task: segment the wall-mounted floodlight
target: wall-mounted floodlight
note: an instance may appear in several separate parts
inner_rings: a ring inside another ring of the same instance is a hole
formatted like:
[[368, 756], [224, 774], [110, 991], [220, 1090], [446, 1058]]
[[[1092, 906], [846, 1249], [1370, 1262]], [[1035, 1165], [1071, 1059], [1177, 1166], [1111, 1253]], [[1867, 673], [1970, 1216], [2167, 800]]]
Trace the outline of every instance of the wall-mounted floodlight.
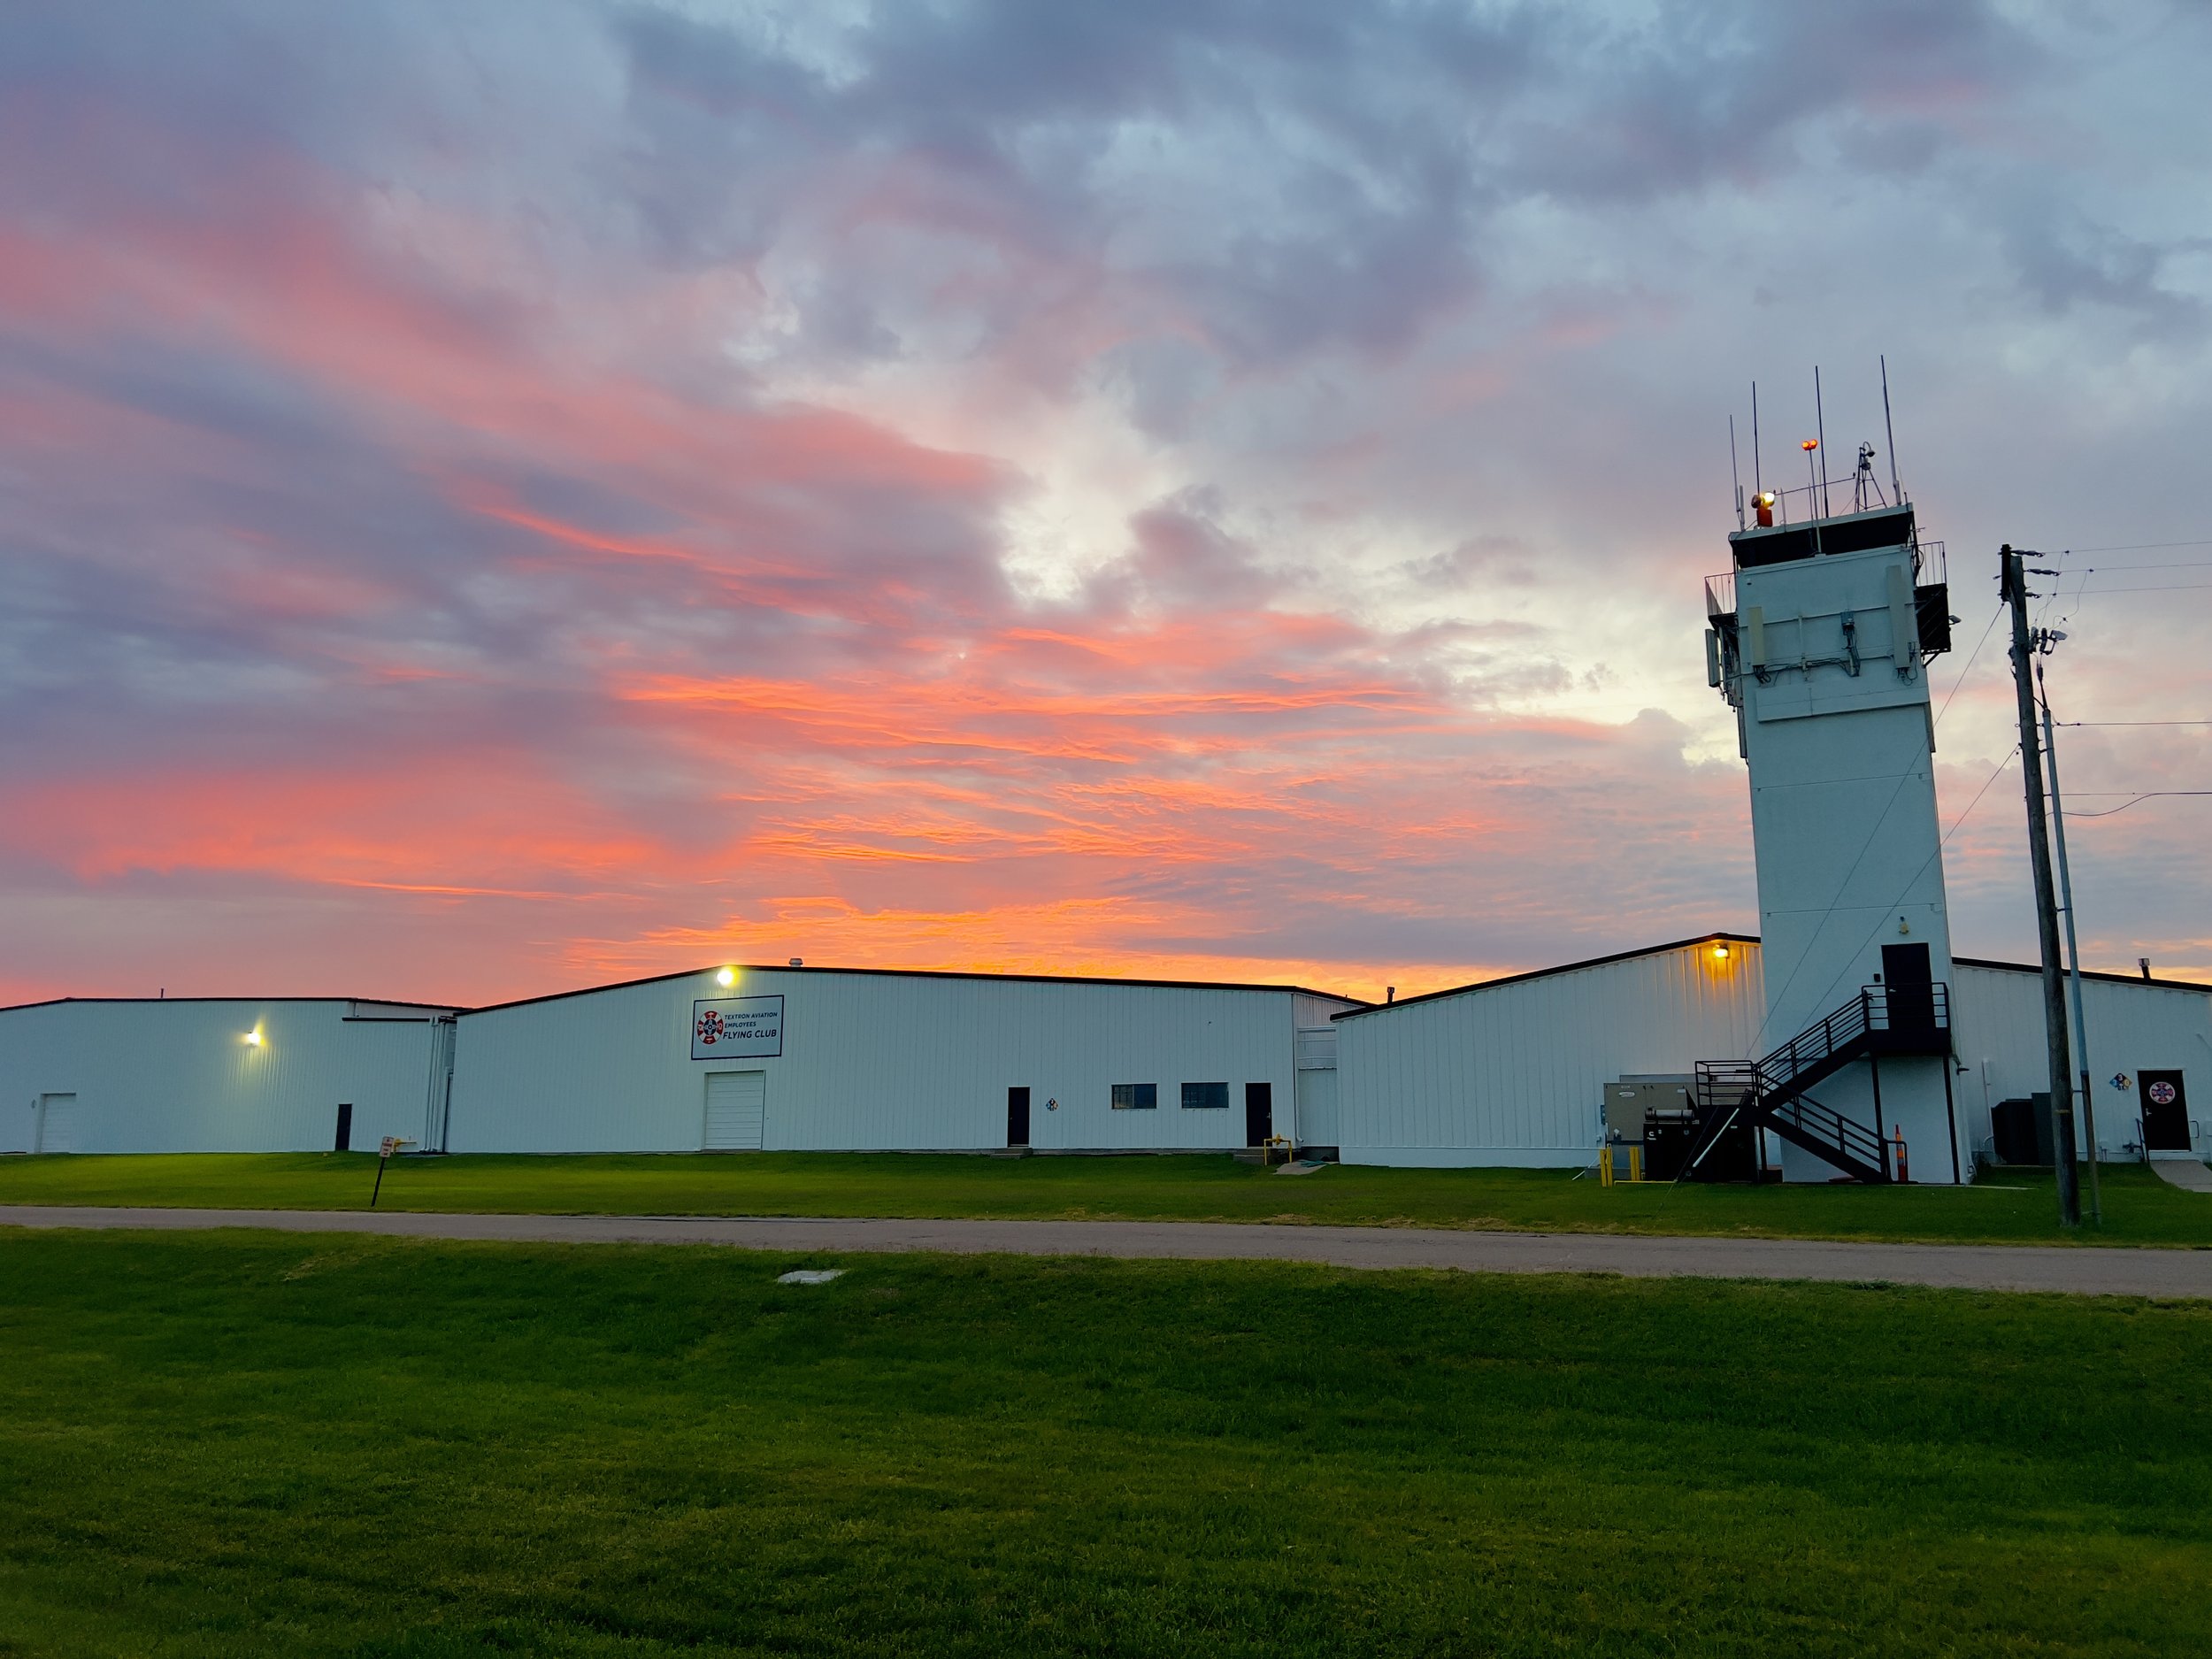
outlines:
[[732, 967], [725, 966], [718, 970], [715, 976], [718, 984], [726, 988], [733, 986], [737, 977], [735, 970]]
[[1726, 941], [1716, 941], [1712, 947], [1712, 957], [1717, 962], [1726, 962], [1732, 954], [1730, 946]]
[[243, 1041], [249, 1046], [257, 1048], [263, 1046], [264, 1037], [260, 1029], [257, 1027], [243, 1033]]

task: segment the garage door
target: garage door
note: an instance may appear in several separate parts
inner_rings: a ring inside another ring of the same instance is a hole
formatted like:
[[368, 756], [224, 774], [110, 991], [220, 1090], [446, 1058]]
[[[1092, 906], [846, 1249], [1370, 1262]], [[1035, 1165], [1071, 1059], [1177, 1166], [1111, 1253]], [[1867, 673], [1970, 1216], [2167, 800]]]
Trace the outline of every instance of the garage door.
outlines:
[[707, 1073], [703, 1148], [710, 1150], [761, 1149], [764, 1127], [765, 1072], [757, 1071]]

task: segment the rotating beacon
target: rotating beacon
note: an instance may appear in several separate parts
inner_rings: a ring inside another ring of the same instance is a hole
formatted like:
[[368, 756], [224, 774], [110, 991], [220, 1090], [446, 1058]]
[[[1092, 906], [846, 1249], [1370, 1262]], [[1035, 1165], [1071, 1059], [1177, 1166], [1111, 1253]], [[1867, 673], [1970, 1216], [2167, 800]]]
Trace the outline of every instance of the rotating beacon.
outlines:
[[1708, 678], [1733, 710], [1750, 786], [1766, 1013], [1755, 1055], [1698, 1066], [1694, 1159], [1753, 1125], [1781, 1139], [1786, 1179], [1898, 1181], [1906, 1164], [1921, 1181], [1957, 1182], [1964, 1171], [1952, 1088], [1951, 956], [1932, 763], [1934, 743], [1927, 664], [1951, 642], [1941, 544], [1920, 540], [1913, 505], [1897, 484], [1893, 450], [1889, 490], [1874, 475], [1872, 445], [1862, 444], [1847, 511], [1832, 513], [1819, 438], [1803, 441], [1809, 481], [1802, 488], [1767, 489], [1759, 471], [1756, 388], [1753, 389], [1755, 484], [1748, 516], [1739, 482], [1732, 570], [1706, 581]]

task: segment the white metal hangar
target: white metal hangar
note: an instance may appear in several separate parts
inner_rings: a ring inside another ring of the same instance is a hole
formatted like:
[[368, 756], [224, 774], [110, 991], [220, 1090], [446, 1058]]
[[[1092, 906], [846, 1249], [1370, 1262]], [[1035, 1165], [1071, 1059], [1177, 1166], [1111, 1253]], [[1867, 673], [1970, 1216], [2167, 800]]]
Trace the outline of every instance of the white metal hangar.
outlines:
[[[1694, 1102], [1700, 1069], [1755, 1052], [1768, 1004], [1761, 941], [1719, 932], [1696, 938], [1339, 1013], [1340, 1156], [1348, 1163], [1427, 1166], [1586, 1167], [1619, 1117], [1608, 1115], [1609, 1100], [1632, 1094], [1638, 1119], [1653, 1092]], [[2212, 986], [2085, 972], [2082, 989], [2101, 1156], [2196, 1156], [2212, 1149], [2203, 1120], [2187, 1117], [2185, 1077], [2212, 1071]], [[1951, 1104], [1926, 1133], [1905, 1129], [1909, 1171], [1920, 1183], [1964, 1180], [1993, 1151], [1993, 1112], [2005, 1101], [2032, 1097], [2044, 1087], [2040, 972], [2032, 966], [1958, 956], [1952, 960], [1947, 1041]], [[1878, 1079], [1882, 1056], [1867, 1060]]]
[[56, 1000], [0, 1010], [0, 1152], [227, 1152], [373, 1147], [387, 1134], [419, 1141], [442, 1093], [451, 1051], [452, 1009], [348, 998]]
[[1179, 1150], [1240, 1148], [1277, 1134], [1310, 1143], [1333, 1133], [1333, 1014], [1363, 1005], [1354, 999], [1278, 986], [793, 967], [708, 969], [467, 1010], [364, 1002], [208, 1000], [63, 1001], [0, 1010], [0, 1151], [275, 1151], [374, 1147], [386, 1134], [450, 1152], [696, 1151], [703, 1149]]
[[457, 1019], [454, 1072], [442, 1146], [453, 1152], [736, 1148], [1137, 1150], [1245, 1148], [1275, 1133], [1300, 1137], [1300, 1117], [1325, 1110], [1325, 1094], [1299, 1066], [1301, 1033], [1329, 1033], [1329, 1016], [1362, 1005], [1351, 999], [1286, 987], [888, 971], [743, 967], [669, 976], [467, 1011]]
[[[728, 968], [683, 973], [475, 1010], [380, 1002], [301, 999], [61, 1001], [0, 1010], [0, 1152], [262, 1151], [372, 1148], [386, 1134], [454, 1153], [799, 1149], [1220, 1150], [1256, 1144], [1271, 1133], [1357, 1164], [1443, 1166], [1585, 1167], [1617, 1119], [1608, 1102], [1691, 1092], [1699, 1066], [1752, 1051], [1766, 1002], [1759, 940], [1716, 934], [1379, 1004], [1287, 987], [812, 968]], [[2212, 987], [2085, 973], [2084, 993], [2100, 1151], [2108, 1157], [2212, 1151], [2187, 1103], [2187, 1079], [2212, 1073]], [[2041, 991], [2032, 967], [1956, 957], [1950, 988], [1951, 1116], [1934, 1137], [1906, 1132], [1914, 1179], [1965, 1179], [1993, 1149], [1995, 1112], [2042, 1087]]]

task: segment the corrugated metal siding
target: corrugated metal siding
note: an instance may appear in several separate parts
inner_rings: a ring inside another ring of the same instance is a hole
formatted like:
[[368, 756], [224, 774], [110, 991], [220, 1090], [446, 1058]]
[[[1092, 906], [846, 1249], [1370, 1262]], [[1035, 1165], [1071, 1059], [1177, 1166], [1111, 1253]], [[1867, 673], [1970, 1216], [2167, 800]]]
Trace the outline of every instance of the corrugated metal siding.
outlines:
[[[2083, 989], [2098, 1137], [2103, 1156], [2122, 1157], [2124, 1143], [2140, 1139], [2136, 1124], [2141, 1108], [2134, 1088], [2116, 1092], [2108, 1081], [2117, 1071], [2132, 1077], [2145, 1068], [2183, 1070], [2193, 1110], [2200, 1123], [2212, 1122], [2212, 994], [2153, 985], [2084, 979]], [[1955, 965], [1955, 1040], [1960, 1061], [1970, 1071], [1957, 1081], [1971, 1146], [1985, 1148], [1990, 1137], [1989, 1105], [2047, 1090], [2048, 1074], [2040, 975], [2035, 972]], [[2077, 1117], [2077, 1147], [2086, 1150], [2086, 1128]], [[2212, 1138], [2198, 1137], [2198, 1150], [2212, 1149]]]
[[[81, 1152], [321, 1150], [331, 1147], [338, 1103], [354, 1103], [353, 1145], [372, 1147], [385, 1133], [419, 1139], [422, 1131], [432, 1026], [424, 1020], [348, 1020], [345, 1001], [180, 1001], [171, 1002], [73, 1002], [0, 1011], [0, 1150], [28, 1149], [33, 1102], [42, 1093], [75, 1093], [74, 1146]], [[243, 1041], [243, 1033], [258, 1027], [265, 1040], [258, 1048]]]
[[1347, 1162], [1571, 1165], [1592, 1157], [1601, 1131], [1603, 1083], [1620, 1075], [1689, 1071], [1698, 1060], [1737, 1058], [1749, 1052], [1764, 1010], [1757, 948], [1737, 942], [1724, 963], [1701, 944], [1339, 1020], [1340, 1144]]
[[1294, 1025], [1302, 1028], [1328, 1026], [1333, 1016], [1360, 1007], [1357, 1002], [1346, 999], [1297, 994], [1292, 997], [1292, 1013]]
[[[707, 1071], [758, 1067], [767, 1077], [765, 1145], [771, 1149], [989, 1148], [1005, 1145], [1007, 1088], [1032, 1089], [1031, 1145], [1041, 1149], [1231, 1148], [1243, 1144], [1242, 1084], [1269, 1081], [1278, 1100], [1292, 1099], [1293, 992], [956, 979], [772, 970], [751, 972], [731, 992], [703, 974], [460, 1015], [447, 1145], [451, 1151], [682, 1150], [700, 1146]], [[785, 996], [785, 1050], [780, 1057], [702, 1063], [688, 1057], [693, 1000], [726, 995]], [[1181, 1110], [1179, 1087], [1187, 1081], [1227, 1081], [1229, 1110]], [[1113, 1111], [1110, 1088], [1117, 1082], [1154, 1082], [1161, 1104], [1152, 1111]]]

